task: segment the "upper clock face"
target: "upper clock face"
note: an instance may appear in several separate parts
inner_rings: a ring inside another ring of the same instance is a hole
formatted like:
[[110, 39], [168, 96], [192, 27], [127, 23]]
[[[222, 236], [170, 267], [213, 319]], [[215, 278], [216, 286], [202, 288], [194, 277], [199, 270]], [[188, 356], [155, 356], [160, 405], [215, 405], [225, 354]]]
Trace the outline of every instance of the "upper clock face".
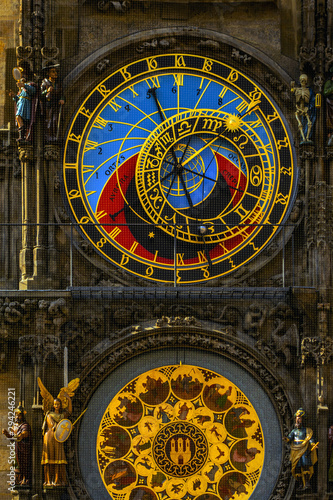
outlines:
[[286, 127], [275, 104], [255, 82], [225, 64], [196, 55], [169, 54], [145, 58], [123, 67], [106, 78], [87, 97], [73, 119], [66, 140], [63, 171], [66, 196], [71, 210], [81, 230], [101, 255], [131, 273], [155, 281], [183, 284], [205, 281], [226, 275], [253, 259], [275, 235], [288, 214], [295, 191], [296, 172], [291, 141]]

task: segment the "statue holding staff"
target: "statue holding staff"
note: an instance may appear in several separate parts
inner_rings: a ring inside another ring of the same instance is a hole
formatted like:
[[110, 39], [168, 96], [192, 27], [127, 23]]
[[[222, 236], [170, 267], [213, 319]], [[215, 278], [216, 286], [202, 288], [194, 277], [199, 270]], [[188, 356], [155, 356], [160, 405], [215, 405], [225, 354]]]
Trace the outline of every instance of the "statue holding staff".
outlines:
[[318, 445], [313, 438], [313, 432], [311, 428], [305, 426], [305, 412], [301, 407], [295, 414], [295, 427], [284, 440], [291, 445], [290, 457], [292, 474], [296, 480], [300, 482], [299, 491], [305, 491], [310, 489], [310, 480], [314, 472], [313, 466], [317, 461], [317, 456], [316, 449]]

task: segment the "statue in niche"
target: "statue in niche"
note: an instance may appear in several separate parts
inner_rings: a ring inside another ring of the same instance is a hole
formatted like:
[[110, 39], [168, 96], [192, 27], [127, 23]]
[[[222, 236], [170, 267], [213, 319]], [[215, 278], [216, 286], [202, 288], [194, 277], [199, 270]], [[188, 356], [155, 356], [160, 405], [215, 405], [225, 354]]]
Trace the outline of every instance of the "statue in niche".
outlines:
[[290, 443], [291, 447], [290, 457], [292, 474], [293, 476], [299, 484], [298, 491], [305, 492], [311, 490], [310, 480], [314, 472], [313, 466], [317, 461], [317, 454], [316, 449], [318, 445], [313, 438], [313, 432], [311, 428], [305, 426], [305, 411], [301, 407], [295, 414], [295, 426], [288, 436], [283, 438], [285, 442]]
[[45, 137], [48, 142], [55, 142], [58, 140], [59, 134], [62, 106], [65, 104], [65, 100], [62, 94], [62, 87], [58, 79], [58, 72], [57, 65], [49, 67], [43, 69], [46, 71], [46, 76], [43, 80], [41, 86], [42, 112], [44, 119], [45, 129]]
[[30, 425], [25, 419], [26, 412], [22, 405], [20, 405], [14, 410], [15, 416], [15, 423], [9, 430], [3, 429], [2, 432], [8, 439], [15, 442], [15, 483], [22, 486], [31, 487], [32, 485], [32, 434]]
[[330, 77], [326, 81], [324, 85], [323, 93], [326, 101], [326, 118], [327, 140], [327, 145], [329, 146], [333, 145], [333, 65], [329, 68]]
[[15, 102], [15, 120], [18, 128], [19, 136], [17, 140], [18, 144], [33, 140], [32, 139], [32, 125], [34, 124], [37, 101], [36, 97], [37, 93], [37, 89], [35, 83], [31, 81], [27, 81], [23, 68], [18, 67], [13, 69], [13, 75], [15, 79], [18, 90], [16, 92], [9, 90], [8, 94]]
[[[67, 463], [63, 444], [65, 440], [62, 435], [61, 426], [63, 425], [64, 431], [68, 433], [67, 437], [69, 436], [71, 429], [70, 421], [68, 419], [72, 412], [72, 398], [79, 384], [79, 379], [73, 379], [66, 388], [62, 388], [59, 393], [57, 398], [53, 398], [42, 382], [38, 377], [38, 383], [43, 400], [43, 409], [45, 416], [42, 428], [43, 432], [43, 443], [42, 460], [41, 462], [44, 467], [44, 486], [66, 486], [66, 465]], [[61, 423], [65, 421], [66, 426]]]
[[301, 140], [300, 144], [311, 144], [313, 143], [311, 139], [313, 131], [313, 127], [316, 118], [315, 99], [315, 94], [312, 89], [308, 85], [308, 76], [305, 74], [301, 74], [299, 80], [300, 86], [295, 88], [295, 82], [291, 82], [291, 91], [295, 93], [296, 105], [296, 109], [295, 116], [298, 124], [298, 128], [301, 136]]

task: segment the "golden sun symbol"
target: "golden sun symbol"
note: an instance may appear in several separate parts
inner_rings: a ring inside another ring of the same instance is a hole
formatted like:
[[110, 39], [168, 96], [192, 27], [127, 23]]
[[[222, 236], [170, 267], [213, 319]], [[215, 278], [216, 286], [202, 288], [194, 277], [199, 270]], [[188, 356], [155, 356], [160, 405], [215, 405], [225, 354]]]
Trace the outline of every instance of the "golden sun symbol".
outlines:
[[241, 118], [234, 114], [230, 114], [225, 120], [226, 129], [231, 132], [235, 131], [240, 128], [241, 122]]

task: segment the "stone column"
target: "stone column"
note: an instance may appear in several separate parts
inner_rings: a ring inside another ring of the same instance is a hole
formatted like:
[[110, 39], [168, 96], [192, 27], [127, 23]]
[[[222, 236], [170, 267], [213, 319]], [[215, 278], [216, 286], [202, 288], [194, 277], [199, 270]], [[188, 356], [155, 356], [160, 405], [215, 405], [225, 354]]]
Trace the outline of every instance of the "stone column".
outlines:
[[25, 289], [26, 287], [27, 280], [32, 277], [33, 269], [33, 258], [34, 228], [31, 224], [35, 221], [34, 213], [35, 203], [34, 175], [33, 156], [33, 146], [29, 146], [24, 147], [20, 147], [19, 151], [21, 163], [22, 181], [22, 248], [20, 252], [20, 264], [21, 278], [20, 289]]
[[44, 166], [45, 182], [47, 187], [48, 201], [47, 199], [48, 207], [48, 214], [47, 221], [49, 224], [47, 230], [48, 249], [47, 253], [48, 263], [48, 280], [53, 283], [53, 288], [57, 288], [57, 254], [55, 244], [55, 233], [56, 229], [54, 216], [55, 196], [55, 174], [57, 170], [57, 166], [60, 156], [60, 147], [56, 144], [46, 144], [44, 147]]

